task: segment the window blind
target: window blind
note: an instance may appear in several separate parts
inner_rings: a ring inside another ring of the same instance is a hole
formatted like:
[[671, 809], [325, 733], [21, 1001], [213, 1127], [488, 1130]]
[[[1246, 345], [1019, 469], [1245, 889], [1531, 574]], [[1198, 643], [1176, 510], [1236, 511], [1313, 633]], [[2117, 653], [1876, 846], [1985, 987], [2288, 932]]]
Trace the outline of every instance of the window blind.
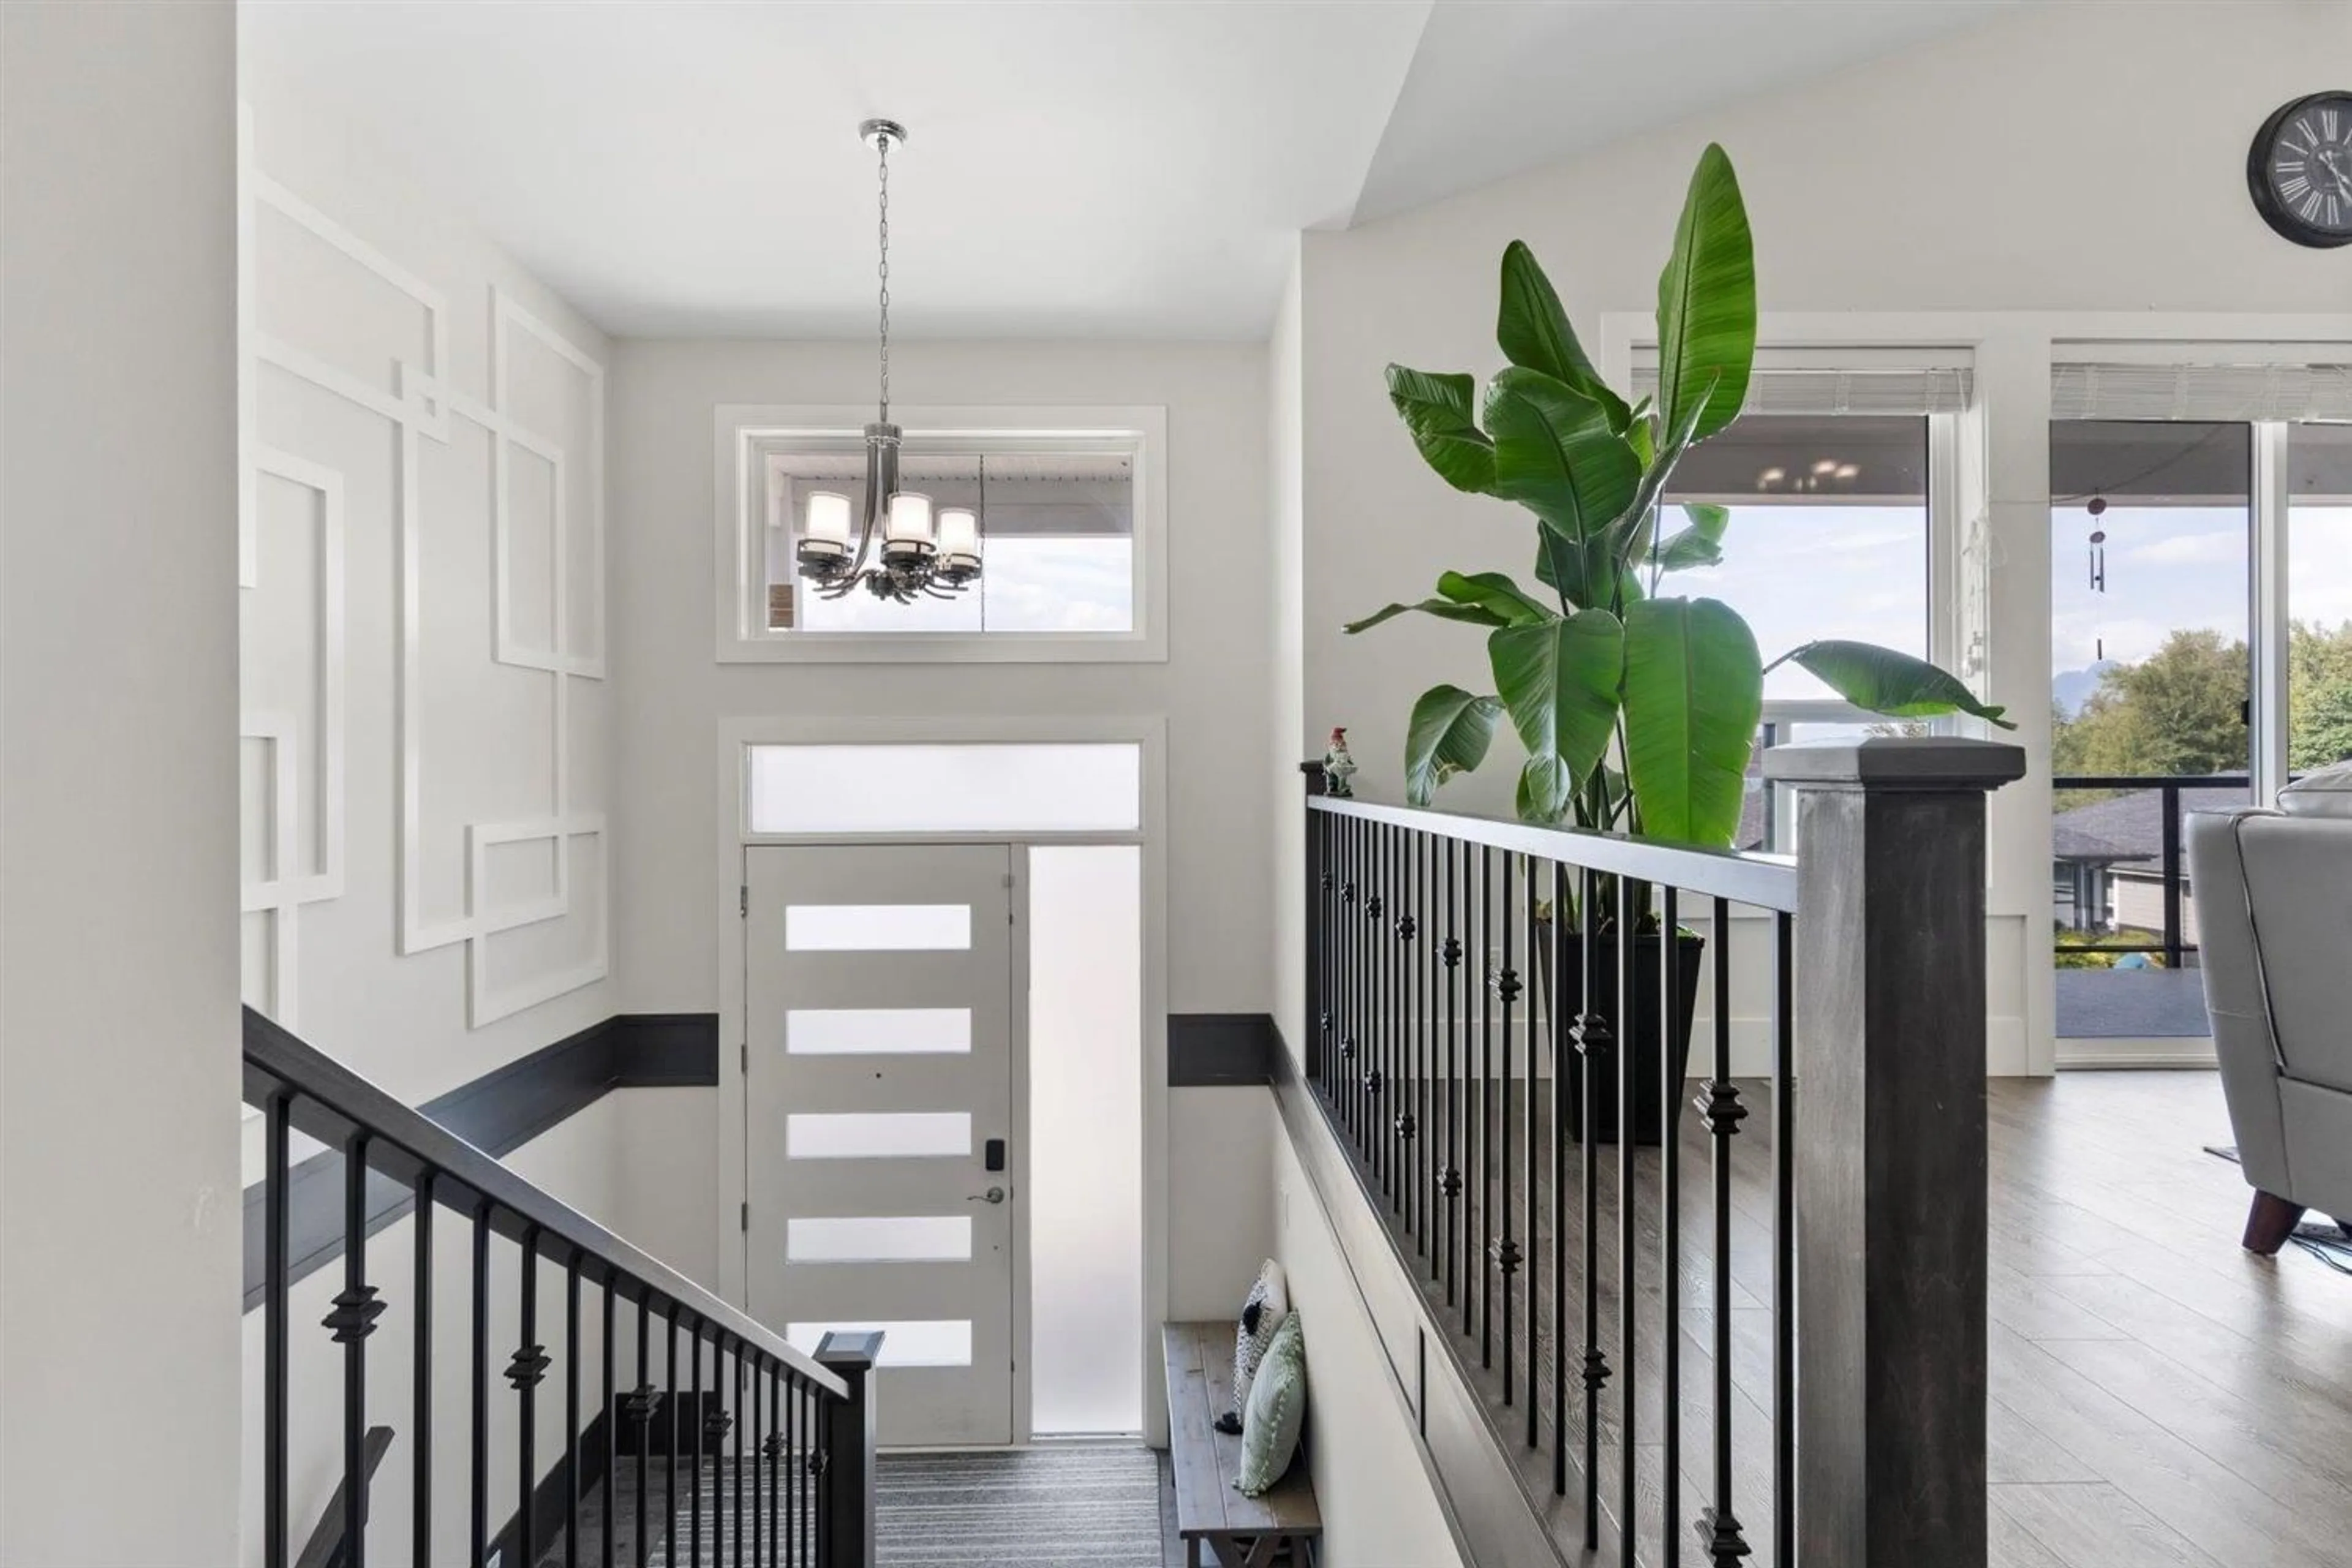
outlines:
[[2231, 422], [2352, 421], [2352, 364], [2147, 364], [2085, 362], [2053, 365], [2053, 419]]
[[[1913, 416], [1958, 413], [1968, 406], [1972, 392], [1972, 372], [1960, 366], [1811, 367], [1761, 367], [1752, 374], [1741, 413], [1764, 416], [1825, 416], [1846, 415]], [[1659, 379], [1654, 363], [1636, 366], [1633, 378], [1635, 397], [1655, 396]]]

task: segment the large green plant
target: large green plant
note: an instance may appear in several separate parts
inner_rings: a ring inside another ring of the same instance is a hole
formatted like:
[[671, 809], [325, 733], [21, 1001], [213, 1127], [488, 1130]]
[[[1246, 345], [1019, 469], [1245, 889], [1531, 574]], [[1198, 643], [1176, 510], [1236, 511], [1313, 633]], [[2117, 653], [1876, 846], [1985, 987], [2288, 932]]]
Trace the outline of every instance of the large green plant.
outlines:
[[[1389, 366], [1390, 398], [1426, 461], [1454, 489], [1516, 502], [1534, 515], [1540, 597], [1501, 573], [1443, 574], [1432, 599], [1391, 605], [1346, 629], [1356, 634], [1411, 610], [1486, 628], [1494, 695], [1438, 685], [1415, 702], [1405, 747], [1408, 799], [1424, 806], [1447, 778], [1479, 766], [1506, 715], [1528, 754], [1516, 793], [1523, 819], [1633, 831], [1689, 844], [1727, 846], [1735, 837], [1766, 669], [1748, 623], [1724, 603], [1662, 595], [1674, 572], [1719, 563], [1728, 514], [1721, 506], [1682, 506], [1683, 527], [1662, 533], [1659, 501], [1685, 452], [1732, 424], [1746, 399], [1756, 342], [1755, 278], [1749, 225], [1730, 161], [1711, 144], [1695, 171], [1658, 291], [1658, 394], [1632, 405], [1600, 378], [1532, 252], [1516, 240], [1502, 256], [1497, 342], [1509, 363], [1476, 398], [1473, 377]], [[1797, 663], [1862, 709], [1906, 719], [1963, 710], [2008, 726], [1951, 675], [1919, 659], [1864, 643], [1811, 641], [1772, 661]]]

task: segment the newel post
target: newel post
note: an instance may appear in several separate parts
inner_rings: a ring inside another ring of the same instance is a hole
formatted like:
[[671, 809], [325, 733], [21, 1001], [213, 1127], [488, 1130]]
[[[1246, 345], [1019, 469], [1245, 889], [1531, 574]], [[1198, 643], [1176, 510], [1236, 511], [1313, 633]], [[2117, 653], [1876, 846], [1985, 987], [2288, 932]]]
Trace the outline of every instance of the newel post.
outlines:
[[1808, 1568], [1982, 1568], [1986, 1563], [1987, 1236], [1986, 795], [2024, 773], [2024, 752], [2012, 745], [1950, 737], [1901, 737], [1784, 746], [1765, 754], [1765, 778], [1798, 785], [1799, 910], [1796, 924], [1794, 1042], [1798, 1560]]
[[884, 1334], [876, 1332], [825, 1334], [814, 1358], [847, 1385], [846, 1400], [831, 1407], [820, 1453], [824, 1466], [820, 1480], [826, 1535], [822, 1544], [822, 1568], [875, 1568], [876, 1403], [872, 1373], [880, 1352]]

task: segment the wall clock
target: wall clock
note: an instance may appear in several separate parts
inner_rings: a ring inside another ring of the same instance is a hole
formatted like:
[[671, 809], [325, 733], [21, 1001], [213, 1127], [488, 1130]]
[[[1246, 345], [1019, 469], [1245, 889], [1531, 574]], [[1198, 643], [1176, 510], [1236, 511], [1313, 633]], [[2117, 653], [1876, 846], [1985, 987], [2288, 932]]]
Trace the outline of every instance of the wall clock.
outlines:
[[2266, 120], [2253, 139], [2246, 166], [2253, 204], [2273, 228], [2293, 242], [2317, 248], [2352, 245], [2352, 90], [2317, 92], [2285, 103]]

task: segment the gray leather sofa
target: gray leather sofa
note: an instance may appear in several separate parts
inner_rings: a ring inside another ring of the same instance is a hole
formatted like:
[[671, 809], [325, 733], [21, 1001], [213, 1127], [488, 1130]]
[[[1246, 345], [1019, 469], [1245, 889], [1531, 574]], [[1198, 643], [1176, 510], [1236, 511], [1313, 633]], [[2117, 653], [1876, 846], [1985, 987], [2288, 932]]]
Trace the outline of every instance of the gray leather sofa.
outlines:
[[2225, 1093], [2244, 1176], [2255, 1191], [2243, 1241], [2246, 1248], [2266, 1256], [2277, 1252], [2306, 1209], [2352, 1220], [2352, 764], [2341, 764], [2284, 788], [2279, 809], [2191, 815], [2187, 825], [2187, 855], [2194, 896], [2205, 993]]

